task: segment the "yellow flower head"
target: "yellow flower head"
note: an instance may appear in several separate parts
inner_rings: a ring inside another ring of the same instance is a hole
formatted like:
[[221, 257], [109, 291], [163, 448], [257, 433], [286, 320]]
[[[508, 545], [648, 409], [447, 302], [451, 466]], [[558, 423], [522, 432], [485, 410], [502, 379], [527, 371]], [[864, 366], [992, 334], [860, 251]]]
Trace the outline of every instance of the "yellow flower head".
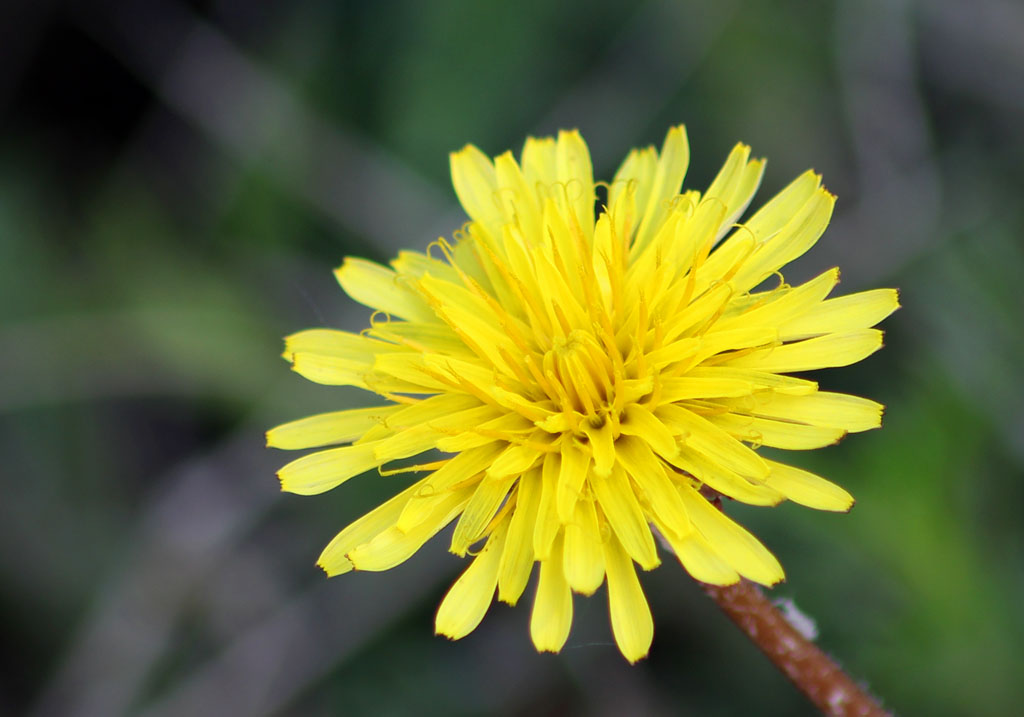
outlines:
[[819, 390], [816, 382], [787, 374], [856, 363], [881, 347], [882, 333], [872, 327], [898, 307], [896, 290], [877, 290], [828, 299], [840, 275], [835, 268], [800, 286], [786, 286], [778, 269], [809, 250], [827, 226], [835, 200], [812, 171], [800, 176], [742, 224], [739, 220], [760, 182], [765, 163], [738, 144], [706, 192], [680, 190], [690, 154], [685, 129], [670, 129], [660, 153], [653, 147], [631, 151], [602, 196], [599, 212], [588, 147], [577, 131], [527, 141], [519, 163], [509, 151], [492, 161], [472, 145], [450, 156], [454, 188], [471, 221], [452, 243], [442, 239], [427, 253], [403, 252], [387, 267], [351, 258], [335, 273], [344, 291], [375, 311], [362, 334], [316, 328], [287, 337], [285, 356], [300, 375], [323, 384], [357, 386], [383, 396], [385, 405], [318, 415], [276, 427], [267, 434], [270, 447], [298, 449], [338, 445], [292, 461], [278, 472], [284, 491], [318, 494], [372, 468], [438, 449], [417, 468], [428, 475], [338, 533], [318, 559], [328, 575], [396, 567], [454, 520], [450, 551], [473, 560], [445, 597], [436, 616], [436, 632], [457, 640], [476, 628], [494, 598], [515, 605], [539, 562], [530, 630], [538, 651], [560, 651], [571, 628], [574, 592], [592, 595], [606, 579], [612, 629], [620, 650], [631, 663], [648, 654], [653, 632], [652, 619], [633, 564], [649, 571], [660, 563], [656, 533], [695, 579], [723, 586], [744, 577], [769, 586], [784, 578], [780, 564], [764, 546], [712, 504], [720, 496], [768, 507], [787, 499], [819, 510], [848, 511], [850, 494], [816, 475], [760, 456], [758, 446], [810, 450], [880, 425], [882, 405], [862, 398]]

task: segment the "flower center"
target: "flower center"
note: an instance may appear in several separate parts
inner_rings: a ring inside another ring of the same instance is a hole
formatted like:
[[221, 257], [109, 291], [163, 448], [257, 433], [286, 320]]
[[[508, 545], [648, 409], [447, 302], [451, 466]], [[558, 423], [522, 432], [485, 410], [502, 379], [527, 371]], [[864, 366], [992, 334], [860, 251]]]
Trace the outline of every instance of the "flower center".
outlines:
[[612, 364], [603, 348], [591, 333], [578, 329], [572, 331], [564, 338], [556, 339], [551, 349], [546, 352], [543, 358], [544, 371], [555, 394], [549, 397], [560, 404], [563, 411], [569, 410], [586, 416], [592, 423], [596, 421], [603, 422], [614, 401], [616, 384]]

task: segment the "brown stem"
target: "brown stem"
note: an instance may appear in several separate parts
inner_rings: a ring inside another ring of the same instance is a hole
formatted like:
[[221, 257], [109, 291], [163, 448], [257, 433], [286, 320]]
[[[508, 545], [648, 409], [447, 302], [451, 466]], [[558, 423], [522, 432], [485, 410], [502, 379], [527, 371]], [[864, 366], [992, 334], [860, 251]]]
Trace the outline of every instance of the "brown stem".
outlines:
[[795, 685], [826, 715], [841, 717], [880, 717], [892, 714], [883, 709], [876, 699], [854, 681], [834, 661], [790, 624], [755, 584], [743, 580], [737, 584], [726, 586], [701, 584], [704, 590], [728, 616]]

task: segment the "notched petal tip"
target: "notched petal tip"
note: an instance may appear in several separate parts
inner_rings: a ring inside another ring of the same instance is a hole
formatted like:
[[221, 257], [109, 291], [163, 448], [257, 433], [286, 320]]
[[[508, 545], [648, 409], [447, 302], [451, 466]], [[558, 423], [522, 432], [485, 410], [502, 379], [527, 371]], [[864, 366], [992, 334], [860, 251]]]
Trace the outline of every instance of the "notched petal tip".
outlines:
[[345, 256], [343, 260], [342, 264], [333, 270], [333, 273], [339, 281], [344, 273], [351, 270], [354, 262], [358, 259], [351, 256]]
[[351, 567], [351, 571], [356, 572], [360, 571], [360, 569], [356, 563], [351, 556], [351, 552], [344, 553], [344, 558], [348, 563]]
[[642, 654], [637, 656], [633, 656], [627, 655], [623, 653], [623, 656], [632, 667], [642, 660], [646, 659], [649, 655], [649, 648], [648, 651]]
[[661, 560], [659, 556], [655, 555], [652, 562], [651, 560], [636, 564], [644, 571], [649, 572], [661, 566]]
[[535, 641], [534, 645], [537, 652], [540, 653], [559, 654], [562, 648], [558, 647], [558, 648], [547, 645], [542, 646], [537, 644]]
[[[830, 443], [825, 445], [829, 446], [837, 445], [849, 435], [849, 431], [844, 430]], [[876, 428], [879, 426], [875, 426], [872, 428]]]
[[687, 134], [686, 125], [681, 123], [670, 127], [666, 135], [666, 139], [671, 138], [675, 139], [678, 138], [685, 140], [687, 139]]
[[733, 576], [723, 579], [710, 581], [698, 580], [697, 582], [708, 585], [723, 587], [734, 585], [738, 584], [742, 579], [739, 574], [734, 574]]
[[434, 635], [441, 637], [453, 642], [460, 640], [468, 635], [470, 633], [459, 634], [437, 625], [435, 621]]
[[463, 156], [475, 153], [482, 153], [473, 143], [467, 143], [457, 150], [451, 151], [449, 155], [450, 160], [454, 161]]

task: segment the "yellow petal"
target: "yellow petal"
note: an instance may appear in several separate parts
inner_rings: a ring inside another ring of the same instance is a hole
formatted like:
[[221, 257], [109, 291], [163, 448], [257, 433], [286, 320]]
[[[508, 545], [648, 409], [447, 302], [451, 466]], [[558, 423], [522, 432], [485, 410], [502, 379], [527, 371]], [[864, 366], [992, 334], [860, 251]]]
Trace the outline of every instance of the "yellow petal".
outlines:
[[839, 281], [839, 269], [833, 268], [798, 287], [785, 291], [774, 292], [774, 296], [760, 306], [733, 316], [726, 317], [715, 323], [710, 332], [728, 329], [746, 325], [760, 325], [777, 327], [811, 310], [820, 304]]
[[685, 506], [667, 475], [663, 464], [653, 453], [647, 443], [640, 439], [631, 437], [622, 437], [616, 445], [616, 453], [618, 461], [645, 495], [644, 504], [677, 534], [683, 535], [690, 531], [690, 525]]
[[347, 257], [340, 268], [335, 271], [335, 275], [343, 290], [354, 300], [369, 307], [410, 321], [437, 322], [437, 318], [424, 299], [395, 272], [378, 264], [362, 259]]
[[812, 170], [808, 170], [799, 176], [765, 204], [745, 223], [744, 230], [737, 231], [736, 237], [748, 232], [753, 234], [758, 242], [768, 241], [789, 223], [818, 191], [821, 183], [821, 177]]
[[616, 465], [608, 476], [592, 475], [591, 480], [592, 489], [609, 524], [632, 558], [646, 570], [652, 569], [660, 563], [651, 532], [628, 478], [621, 466]]
[[481, 552], [448, 592], [439, 607], [435, 621], [435, 631], [453, 640], [460, 639], [474, 630], [482, 620], [493, 599], [498, 577], [498, 569], [507, 533], [507, 522], [503, 522], [490, 537]]
[[766, 464], [755, 452], [706, 419], [681, 406], [673, 405], [666, 405], [658, 408], [656, 414], [669, 428], [685, 436], [685, 445], [727, 468], [740, 474], [754, 478], [763, 478], [768, 472]]
[[316, 452], [288, 463], [277, 472], [283, 491], [306, 495], [315, 495], [331, 489], [351, 478], [379, 465], [380, 461], [374, 455], [374, 443], [351, 446], [347, 446]]
[[405, 561], [427, 541], [447, 525], [461, 512], [468, 501], [471, 493], [471, 489], [463, 489], [448, 493], [439, 497], [431, 511], [424, 520], [407, 531], [400, 530], [396, 527], [391, 527], [377, 535], [368, 542], [364, 543], [349, 551], [347, 557], [356, 570], [377, 571], [387, 570]]
[[563, 184], [576, 220], [588, 239], [592, 236], [595, 216], [594, 209], [595, 194], [591, 161], [588, 147], [578, 131], [560, 131], [557, 142], [556, 155], [556, 169], [559, 182]]
[[609, 206], [615, 219], [615, 230], [621, 237], [629, 237], [642, 217], [636, 213], [646, 211], [648, 197], [653, 186], [653, 177], [658, 165], [658, 152], [652, 145], [646, 148], [631, 150], [615, 174], [609, 189]]
[[659, 525], [659, 529], [683, 566], [692, 577], [699, 581], [716, 585], [729, 585], [739, 581], [740, 576], [730, 565], [717, 554], [708, 542], [697, 531], [692, 531], [681, 538]]
[[572, 440], [564, 439], [561, 444], [561, 459], [556, 498], [557, 515], [562, 523], [567, 523], [573, 515], [576, 503], [580, 497], [590, 464], [590, 456]]
[[512, 152], [506, 152], [494, 159], [497, 182], [500, 189], [499, 198], [504, 204], [506, 217], [516, 220], [523, 232], [530, 236], [536, 236], [540, 229], [540, 213], [536, 190], [528, 184]]
[[422, 252], [407, 250], [400, 250], [395, 258], [391, 260], [390, 265], [397, 273], [420, 277], [428, 273], [436, 277], [456, 283], [461, 282], [458, 272], [449, 264]]
[[533, 536], [538, 513], [542, 486], [540, 469], [534, 469], [521, 477], [518, 488], [514, 512], [509, 522], [508, 534], [502, 554], [498, 574], [498, 599], [511, 605], [515, 605], [527, 585], [534, 561]]
[[457, 488], [473, 484], [486, 468], [505, 448], [505, 443], [496, 442], [485, 446], [481, 446], [458, 454], [452, 458], [443, 466], [418, 483], [418, 490], [411, 496], [397, 521], [397, 527], [405, 532], [427, 518], [436, 501], [437, 497]]
[[705, 199], [713, 199], [722, 203], [726, 209], [725, 216], [717, 238], [725, 234], [746, 208], [760, 183], [764, 168], [764, 160], [749, 161], [750, 147], [740, 143], [734, 147], [722, 168], [704, 195]]
[[451, 432], [461, 430], [466, 423], [472, 421], [478, 422], [487, 420], [495, 415], [496, 411], [492, 406], [478, 406], [470, 409], [455, 412], [409, 428], [375, 442], [374, 453], [379, 462], [383, 463], [413, 456], [436, 447], [441, 439]]
[[366, 543], [395, 524], [400, 514], [408, 502], [421, 488], [425, 481], [420, 481], [353, 522], [334, 537], [324, 549], [316, 562], [329, 576], [346, 573], [354, 568], [346, 554], [359, 545]]
[[557, 182], [557, 148], [555, 139], [551, 137], [535, 138], [530, 136], [525, 142], [522, 154], [522, 168], [525, 179], [528, 185], [546, 192], [550, 186]]
[[573, 612], [572, 593], [562, 571], [562, 536], [560, 532], [552, 543], [550, 558], [541, 561], [540, 574], [530, 622], [531, 639], [539, 652], [557, 652], [561, 650], [568, 636], [571, 627]]
[[487, 470], [488, 478], [494, 479], [517, 476], [533, 467], [543, 456], [536, 446], [528, 444], [521, 445], [509, 445], [505, 451], [499, 456]]
[[594, 503], [588, 499], [576, 502], [574, 514], [564, 529], [563, 569], [568, 583], [574, 591], [587, 595], [593, 594], [600, 586], [603, 581], [605, 572], [601, 532]]
[[421, 279], [420, 284], [424, 293], [430, 300], [436, 312], [466, 343], [479, 357], [509, 373], [508, 366], [501, 351], [510, 356], [520, 352], [508, 335], [510, 327], [521, 333], [525, 333], [525, 326], [521, 326], [508, 314], [499, 315], [484, 301], [471, 291], [451, 283], [436, 279], [428, 275]]
[[792, 466], [768, 460], [771, 471], [765, 483], [795, 502], [815, 509], [839, 512], [846, 512], [852, 508], [854, 500], [850, 494], [840, 487], [814, 474]]
[[787, 421], [773, 420], [742, 414], [731, 413], [709, 416], [709, 420], [739, 440], [754, 444], [789, 450], [809, 450], [835, 444], [847, 434], [843, 429], [794, 423]]
[[537, 513], [537, 517], [533, 537], [534, 553], [537, 560], [546, 560], [550, 558], [553, 544], [556, 536], [560, 533], [561, 524], [557, 516], [556, 498], [561, 467], [561, 455], [556, 453], [547, 453], [544, 458], [542, 466], [542, 488]]
[[734, 189], [727, 203], [728, 213], [719, 231], [716, 241], [731, 230], [749, 205], [760, 184], [764, 171], [766, 162], [763, 158], [748, 162], [734, 185]]
[[751, 505], [772, 506], [776, 505], [784, 499], [784, 495], [769, 487], [749, 480], [723, 466], [720, 462], [710, 459], [704, 455], [687, 447], [682, 447], [677, 456], [668, 461], [674, 465], [720, 493], [734, 499]]
[[648, 409], [637, 404], [626, 405], [623, 418], [620, 423], [620, 430], [623, 435], [636, 436], [644, 440], [655, 451], [664, 456], [674, 455], [678, 449], [674, 433]]
[[680, 484], [679, 489], [691, 519], [695, 527], [721, 557], [727, 561], [735, 570], [748, 579], [766, 585], [771, 585], [782, 580], [784, 573], [776, 558], [755, 538], [751, 534], [727, 517], [688, 485]]
[[613, 632], [617, 644], [622, 654], [630, 663], [634, 663], [647, 655], [653, 638], [653, 622], [650, 610], [629, 555], [616, 538], [612, 535], [604, 544], [605, 563], [607, 572], [609, 608]]
[[386, 420], [387, 427], [394, 431], [415, 427], [427, 422], [445, 426], [475, 426], [475, 417], [469, 419], [468, 423], [456, 417], [460, 412], [481, 409], [480, 398], [462, 393], [443, 393], [439, 395], [434, 395], [404, 407]]
[[388, 353], [407, 350], [393, 344], [373, 339], [363, 335], [332, 329], [307, 329], [285, 337], [285, 354], [308, 353], [341, 358], [368, 365], [372, 363], [372, 356], [381, 353]]
[[647, 360], [655, 370], [666, 370], [674, 364], [688, 362], [694, 357], [701, 347], [701, 338], [685, 337], [663, 345], [647, 354]]
[[729, 359], [723, 364], [733, 368], [747, 368], [770, 372], [794, 372], [846, 366], [862, 360], [882, 347], [882, 332], [875, 329], [863, 329], [826, 335], [776, 347], [756, 350], [748, 354]]
[[374, 372], [370, 363], [363, 361], [354, 361], [320, 354], [298, 353], [291, 356], [292, 370], [310, 381], [326, 385], [355, 386], [360, 388], [382, 392], [427, 393], [436, 393], [436, 390], [429, 389], [416, 383], [412, 383]]
[[805, 395], [815, 392], [819, 386], [816, 382], [804, 379], [747, 369], [736, 368], [732, 366], [698, 366], [690, 370], [687, 377], [723, 380], [727, 379], [743, 381], [753, 386], [758, 390], [769, 389], [777, 393], [791, 395]]
[[594, 472], [598, 475], [607, 475], [614, 464], [615, 458], [614, 438], [612, 426], [610, 421], [604, 420], [599, 427], [594, 427], [588, 419], [582, 426], [584, 433], [588, 436], [594, 463]]
[[457, 196], [462, 206], [472, 220], [479, 223], [493, 236], [504, 222], [504, 216], [496, 197], [498, 188], [495, 170], [491, 160], [475, 146], [467, 145], [461, 150], [450, 154], [450, 166], [453, 185]]
[[694, 399], [747, 396], [753, 393], [754, 385], [747, 380], [728, 378], [706, 377], [688, 375], [683, 377], [675, 377], [662, 379], [661, 383], [662, 387], [659, 397], [660, 403], [665, 404]]
[[400, 409], [401, 405], [390, 405], [339, 411], [319, 414], [287, 423], [276, 427], [266, 433], [267, 446], [282, 449], [302, 449], [349, 442], [357, 439], [372, 427], [379, 425], [388, 417]]
[[471, 349], [446, 324], [436, 323], [405, 322], [397, 320], [377, 323], [366, 333], [370, 336], [394, 343], [398, 343], [423, 353], [434, 353], [464, 357], [475, 357]]
[[[405, 393], [437, 393], [451, 390], [451, 383], [443, 380], [434, 373], [428, 359], [447, 362], [457, 359], [435, 355], [411, 353], [389, 353], [376, 356], [373, 363], [373, 377], [364, 377], [365, 382], [371, 390], [377, 390], [373, 380], [381, 380], [413, 387], [410, 389], [397, 389]], [[295, 370], [299, 370], [297, 361]], [[304, 355], [298, 354], [297, 359]]]
[[647, 195], [646, 202], [634, 246], [636, 251], [640, 251], [653, 236], [668, 213], [668, 200], [679, 194], [689, 161], [689, 147], [685, 127], [681, 125], [669, 130], [660, 153]]
[[475, 417], [468, 424], [455, 417], [458, 413], [482, 408], [480, 400], [468, 394], [446, 393], [427, 398], [404, 406], [385, 421], [387, 427], [393, 432], [431, 422], [446, 426], [474, 425]]
[[[822, 189], [816, 191], [800, 210], [775, 234], [762, 241], [751, 257], [746, 260], [733, 278], [733, 282], [738, 290], [745, 291], [753, 288], [778, 269], [804, 254], [814, 245], [829, 223], [835, 203], [835, 196]], [[756, 233], [754, 226], [755, 217], [747, 226]]]
[[[705, 334], [701, 339], [701, 346], [691, 362], [695, 365], [721, 353], [765, 346], [769, 348], [759, 350], [766, 351], [775, 349], [778, 339], [778, 331], [770, 327], [745, 327]], [[724, 360], [728, 360], [731, 354], [727, 354]]]
[[504, 501], [516, 478], [512, 476], [496, 479], [486, 476], [477, 485], [472, 497], [466, 506], [456, 526], [451, 542], [450, 551], [463, 557], [472, 544], [478, 540]]
[[748, 405], [738, 401], [724, 400], [723, 404], [731, 407], [735, 412], [779, 420], [840, 429], [851, 432], [860, 432], [880, 427], [884, 406], [872, 400], [846, 394], [819, 391], [805, 396], [773, 394], [763, 398], [758, 398]]
[[[708, 321], [713, 316], [720, 313], [734, 295], [734, 288], [728, 283], [720, 282], [709, 287], [676, 314], [667, 320], [665, 330], [665, 341], [672, 341], [689, 330]], [[652, 358], [657, 364], [662, 362]], [[652, 353], [657, 354], [660, 349]]]
[[900, 307], [897, 289], [877, 289], [826, 300], [799, 316], [779, 326], [780, 338], [784, 340], [790, 340], [836, 332], [842, 332], [873, 327]]
[[467, 428], [458, 434], [439, 440], [437, 445], [438, 449], [447, 452], [460, 452], [483, 445], [488, 444], [497, 439], [508, 440], [512, 437], [524, 437], [535, 430], [533, 422], [518, 414], [506, 413], [496, 418], [476, 426]]

